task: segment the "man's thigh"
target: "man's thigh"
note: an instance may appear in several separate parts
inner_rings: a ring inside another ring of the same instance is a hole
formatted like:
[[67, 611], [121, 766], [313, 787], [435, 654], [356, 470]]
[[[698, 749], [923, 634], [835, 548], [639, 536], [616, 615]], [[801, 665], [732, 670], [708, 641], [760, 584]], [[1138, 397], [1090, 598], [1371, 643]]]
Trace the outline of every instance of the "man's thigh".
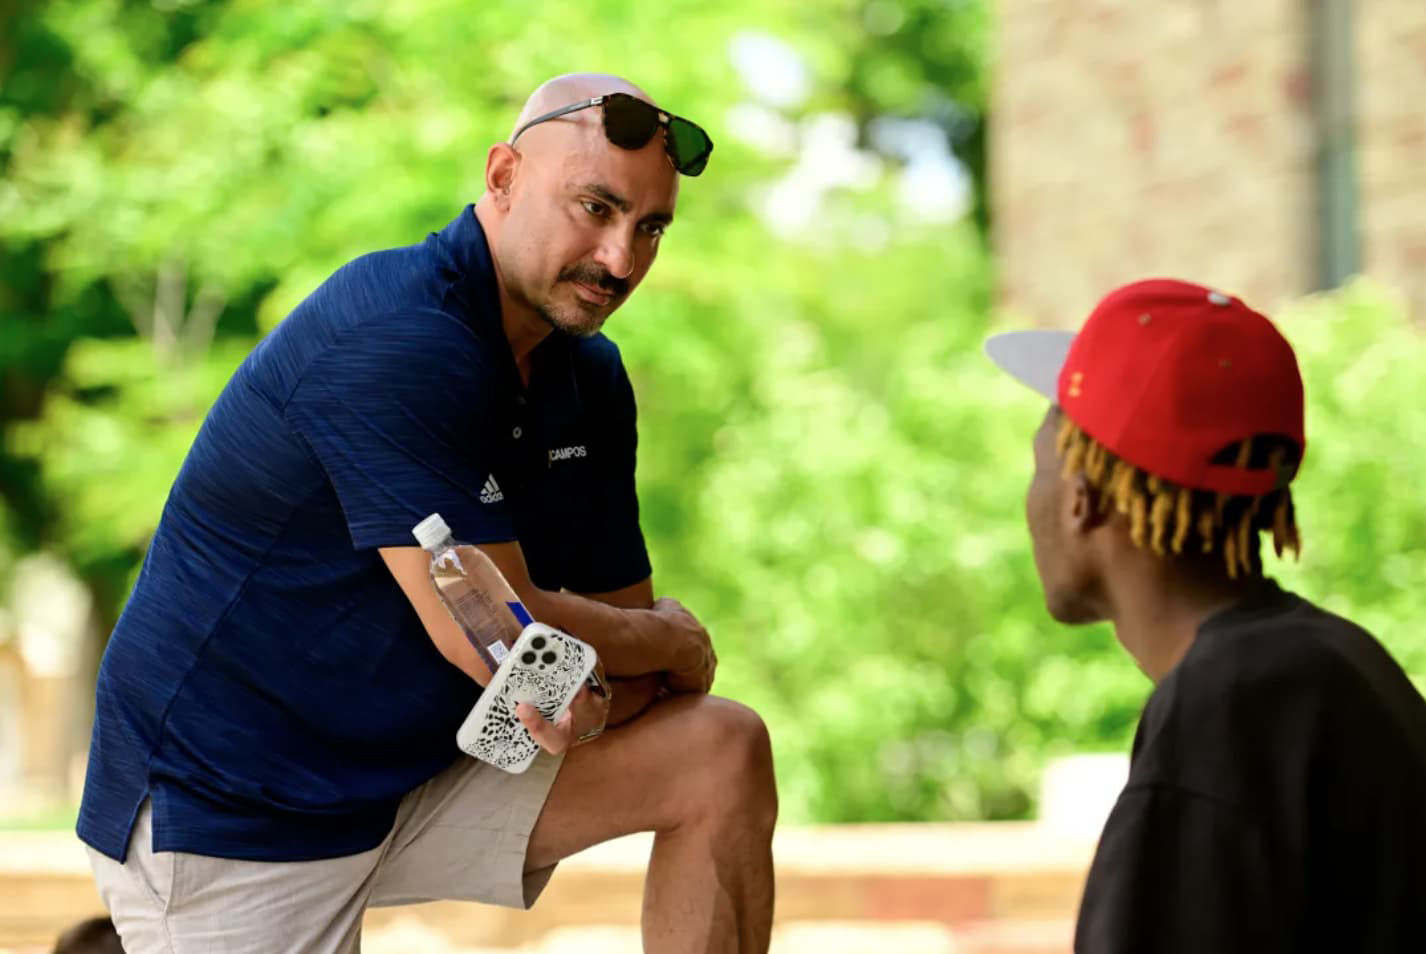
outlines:
[[[530, 840], [528, 866], [538, 869], [610, 839], [638, 832], [667, 830], [679, 824], [688, 805], [726, 789], [732, 780], [727, 771], [738, 765], [744, 752], [767, 747], [766, 727], [754, 711], [729, 699], [703, 694], [678, 694], [656, 703], [641, 715], [568, 754]], [[772, 786], [770, 753], [767, 758], [766, 785]]]
[[175, 852], [153, 853], [150, 805], [146, 801], [136, 823], [124, 865], [94, 851], [89, 852], [100, 894], [114, 921], [127, 954], [354, 954], [359, 950], [361, 921], [382, 847], [351, 856], [314, 861], [277, 863], [234, 860]]
[[532, 905], [552, 876], [556, 859], [533, 871], [525, 871], [529, 839], [564, 759], [541, 752], [525, 772], [513, 775], [471, 758], [464, 757], [404, 798], [385, 855], [377, 869], [369, 904], [381, 906], [440, 900], [471, 901], [525, 909]]

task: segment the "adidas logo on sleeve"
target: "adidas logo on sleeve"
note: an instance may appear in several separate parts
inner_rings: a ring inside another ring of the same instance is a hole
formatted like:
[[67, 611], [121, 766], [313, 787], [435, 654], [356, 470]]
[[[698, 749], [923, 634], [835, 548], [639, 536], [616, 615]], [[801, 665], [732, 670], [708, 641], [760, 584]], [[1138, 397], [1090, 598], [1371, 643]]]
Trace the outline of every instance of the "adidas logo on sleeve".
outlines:
[[479, 496], [482, 503], [487, 504], [492, 504], [504, 501], [504, 495], [493, 475], [490, 475], [484, 485]]

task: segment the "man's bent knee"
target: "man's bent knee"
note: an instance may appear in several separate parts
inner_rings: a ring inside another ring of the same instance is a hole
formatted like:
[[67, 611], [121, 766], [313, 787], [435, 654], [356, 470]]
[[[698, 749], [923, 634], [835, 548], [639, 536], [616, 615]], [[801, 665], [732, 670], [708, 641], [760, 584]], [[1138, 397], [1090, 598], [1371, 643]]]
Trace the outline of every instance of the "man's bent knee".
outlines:
[[770, 831], [777, 817], [777, 797], [770, 737], [765, 723], [755, 711], [741, 703], [715, 696], [703, 696], [699, 701], [687, 752], [690, 763], [697, 768], [690, 779], [689, 808], [701, 814], [735, 812], [744, 824]]

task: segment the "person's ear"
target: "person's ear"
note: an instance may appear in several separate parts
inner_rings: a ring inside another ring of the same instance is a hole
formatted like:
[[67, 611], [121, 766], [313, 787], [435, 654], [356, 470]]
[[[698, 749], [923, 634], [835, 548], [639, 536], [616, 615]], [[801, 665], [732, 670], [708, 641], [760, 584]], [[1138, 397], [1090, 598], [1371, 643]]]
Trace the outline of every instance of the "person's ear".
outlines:
[[496, 206], [503, 212], [509, 209], [512, 183], [521, 160], [521, 154], [507, 143], [496, 143], [489, 148], [485, 172], [485, 186], [488, 193], [493, 196]]
[[1110, 517], [1110, 509], [1104, 506], [1104, 499], [1100, 491], [1092, 485], [1083, 473], [1078, 473], [1067, 479], [1063, 517], [1065, 528], [1070, 534], [1082, 536], [1107, 523]]

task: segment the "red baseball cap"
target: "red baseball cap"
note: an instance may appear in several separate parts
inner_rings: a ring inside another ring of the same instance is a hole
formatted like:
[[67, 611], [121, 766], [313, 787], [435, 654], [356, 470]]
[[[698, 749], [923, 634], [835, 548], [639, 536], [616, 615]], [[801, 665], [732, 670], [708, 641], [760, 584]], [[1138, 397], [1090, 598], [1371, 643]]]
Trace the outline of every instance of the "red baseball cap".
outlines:
[[1203, 286], [1173, 279], [1151, 279], [1125, 285], [1108, 294], [1091, 313], [1078, 334], [1061, 331], [1022, 331], [995, 335], [986, 342], [987, 353], [996, 364], [1056, 404], [1082, 430], [1120, 458], [1144, 471], [1184, 487], [1234, 495], [1258, 496], [1288, 484], [1295, 475], [1301, 456], [1288, 467], [1238, 467], [1213, 461], [1224, 448], [1258, 435], [1280, 435], [1305, 450], [1303, 384], [1292, 348], [1270, 320], [1236, 298]]

